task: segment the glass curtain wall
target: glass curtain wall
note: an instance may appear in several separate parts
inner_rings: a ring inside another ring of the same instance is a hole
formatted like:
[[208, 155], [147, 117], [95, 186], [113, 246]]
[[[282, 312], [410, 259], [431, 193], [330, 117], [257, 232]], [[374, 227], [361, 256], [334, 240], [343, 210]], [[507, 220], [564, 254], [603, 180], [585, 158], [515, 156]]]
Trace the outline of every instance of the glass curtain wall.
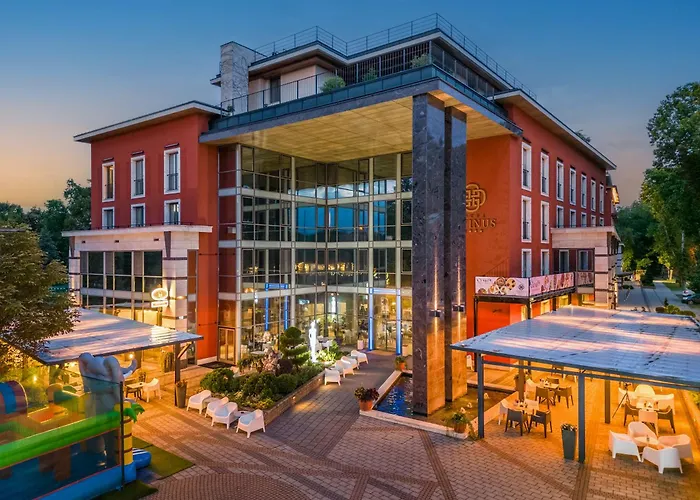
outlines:
[[412, 153], [399, 153], [326, 164], [241, 145], [220, 147], [219, 156], [220, 187], [239, 189], [222, 189], [219, 202], [220, 238], [219, 287], [219, 358], [231, 362], [271, 346], [276, 347], [279, 334], [291, 324], [307, 332], [312, 321], [316, 321], [321, 335], [335, 339], [340, 345], [356, 347], [360, 339], [366, 347], [403, 352], [410, 346]]

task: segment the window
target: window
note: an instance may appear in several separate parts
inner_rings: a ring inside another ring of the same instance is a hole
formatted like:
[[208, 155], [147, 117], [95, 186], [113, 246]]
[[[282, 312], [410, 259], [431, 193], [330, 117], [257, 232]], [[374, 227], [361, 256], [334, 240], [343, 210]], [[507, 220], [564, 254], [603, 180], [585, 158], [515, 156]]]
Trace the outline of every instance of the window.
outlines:
[[281, 102], [281, 80], [279, 76], [269, 80], [269, 103], [273, 104]]
[[597, 217], [593, 216], [591, 218], [591, 227], [595, 227], [596, 225], [596, 218]]
[[578, 271], [590, 271], [590, 250], [578, 250]]
[[541, 202], [540, 218], [541, 224], [541, 242], [549, 242], [549, 203], [545, 202]]
[[541, 194], [547, 196], [549, 195], [549, 172], [550, 168], [549, 157], [545, 152], [541, 153], [540, 162], [541, 184]]
[[587, 215], [586, 213], [582, 213], [581, 216], [581, 227], [587, 227]]
[[114, 200], [115, 187], [114, 182], [115, 182], [114, 171], [115, 163], [111, 163], [107, 164], [103, 164], [102, 169], [102, 174], [103, 190], [102, 201], [110, 201]]
[[564, 226], [564, 207], [560, 206], [556, 206], [556, 227], [561, 228], [565, 227]]
[[564, 201], [564, 165], [561, 161], [557, 161], [556, 168], [556, 196], [557, 200]]
[[570, 265], [569, 258], [569, 250], [559, 250], [559, 263], [558, 261], [559, 266], [558, 270], [560, 273], [569, 272]]
[[137, 198], [145, 196], [145, 157], [142, 156], [131, 158], [131, 198]]
[[522, 147], [522, 188], [529, 190], [531, 189], [531, 152], [532, 154], [531, 146], [523, 142]]
[[531, 242], [531, 224], [532, 214], [531, 199], [523, 196], [522, 198], [521, 215], [521, 241], [526, 242]]
[[569, 175], [569, 188], [570, 186], [569, 199], [571, 205], [576, 205], [576, 170], [571, 167]]
[[104, 208], [102, 211], [102, 229], [109, 229], [114, 228], [114, 208]]
[[570, 210], [569, 223], [569, 227], [577, 227], [577, 218], [576, 220], [577, 215], [575, 210]]
[[167, 150], [164, 154], [164, 169], [165, 167], [164, 179], [165, 193], [175, 193], [180, 191], [180, 149]]
[[131, 205], [131, 227], [141, 227], [145, 226], [145, 205], [143, 204]]
[[601, 227], [605, 225], [604, 220], [604, 219], [605, 218], [601, 217], [599, 219], [599, 226], [601, 226]]
[[545, 276], [550, 274], [550, 250], [541, 250], [541, 275]]
[[180, 224], [180, 204], [179, 200], [174, 201], [165, 201], [164, 220], [164, 224]]
[[605, 190], [604, 186], [601, 182], [599, 185], [599, 211], [602, 215], [604, 212], [604, 198]]
[[586, 208], [587, 204], [587, 177], [584, 173], [581, 176], [581, 207]]
[[597, 211], [596, 210], [597, 203], [596, 202], [596, 184], [595, 180], [591, 179], [591, 193], [590, 191], [591, 197], [591, 203], [590, 207], [593, 212]]
[[522, 273], [521, 274], [522, 277], [532, 277], [532, 253], [530, 249], [522, 249], [521, 268]]

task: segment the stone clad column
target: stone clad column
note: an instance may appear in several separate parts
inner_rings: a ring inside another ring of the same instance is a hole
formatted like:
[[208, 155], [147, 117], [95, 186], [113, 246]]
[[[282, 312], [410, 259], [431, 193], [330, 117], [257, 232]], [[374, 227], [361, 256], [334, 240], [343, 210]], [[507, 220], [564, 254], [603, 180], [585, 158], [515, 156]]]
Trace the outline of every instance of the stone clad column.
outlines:
[[445, 359], [445, 396], [448, 402], [467, 393], [467, 385], [466, 352], [451, 350], [450, 345], [466, 338], [466, 161], [467, 133], [466, 114], [454, 108], [448, 108], [445, 113], [445, 209], [444, 213], [445, 219], [444, 260], [445, 284], [443, 288], [445, 309], [445, 333], [444, 337]]
[[444, 299], [441, 291], [444, 286], [444, 249], [445, 227], [444, 223], [445, 195], [444, 175], [445, 171], [445, 115], [443, 102], [430, 95], [424, 94], [413, 97], [413, 218], [412, 263], [413, 276], [412, 289], [413, 341], [413, 409], [416, 413], [429, 414], [445, 404], [445, 384], [444, 315], [436, 317], [434, 311], [444, 311]]

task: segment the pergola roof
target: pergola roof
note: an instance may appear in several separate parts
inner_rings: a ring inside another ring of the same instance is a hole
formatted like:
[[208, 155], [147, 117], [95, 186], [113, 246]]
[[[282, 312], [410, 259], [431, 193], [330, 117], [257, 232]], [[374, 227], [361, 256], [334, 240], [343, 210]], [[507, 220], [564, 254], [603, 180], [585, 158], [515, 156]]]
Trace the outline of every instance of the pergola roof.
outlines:
[[700, 387], [700, 328], [692, 318], [673, 315], [567, 306], [557, 311], [495, 330], [452, 345], [453, 349], [570, 367], [650, 380]]
[[53, 338], [47, 342], [44, 350], [38, 353], [37, 357], [40, 362], [47, 365], [53, 365], [76, 360], [83, 353], [88, 352], [94, 355], [111, 355], [160, 347], [200, 340], [203, 336], [190, 333], [152, 325], [101, 313], [86, 309], [80, 309], [79, 321], [75, 325], [72, 332]]

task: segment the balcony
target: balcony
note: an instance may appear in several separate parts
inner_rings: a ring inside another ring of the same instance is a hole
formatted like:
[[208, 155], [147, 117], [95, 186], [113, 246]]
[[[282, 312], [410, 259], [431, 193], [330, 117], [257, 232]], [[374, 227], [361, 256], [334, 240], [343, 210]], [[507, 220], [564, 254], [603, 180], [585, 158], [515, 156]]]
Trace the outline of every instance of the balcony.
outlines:
[[527, 278], [517, 277], [476, 276], [475, 281], [475, 287], [476, 295], [483, 297], [523, 300], [534, 299], [542, 299], [543, 297], [563, 295], [574, 291], [574, 273], [568, 272]]
[[268, 60], [296, 50], [316, 44], [320, 45], [344, 58], [356, 57], [368, 52], [434, 33], [439, 33], [447, 39], [466, 52], [511, 87], [516, 89], [520, 89], [536, 100], [536, 95], [526, 86], [511, 74], [443, 17], [438, 14], [433, 14], [363, 37], [347, 42], [318, 26], [304, 30], [258, 48], [254, 50], [254, 59], [252, 65], [259, 64]]

